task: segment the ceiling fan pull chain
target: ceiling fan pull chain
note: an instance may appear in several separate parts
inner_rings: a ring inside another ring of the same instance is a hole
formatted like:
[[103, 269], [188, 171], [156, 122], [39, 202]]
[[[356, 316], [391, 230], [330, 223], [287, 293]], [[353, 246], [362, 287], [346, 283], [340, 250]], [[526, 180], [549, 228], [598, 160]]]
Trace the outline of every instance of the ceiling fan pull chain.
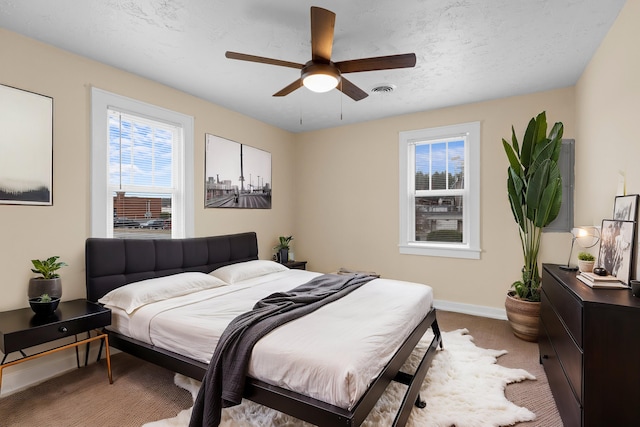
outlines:
[[343, 94], [342, 78], [340, 81], [340, 92], [341, 92], [339, 96], [340, 100], [340, 119], [342, 122], [343, 118], [343, 99], [342, 92]]

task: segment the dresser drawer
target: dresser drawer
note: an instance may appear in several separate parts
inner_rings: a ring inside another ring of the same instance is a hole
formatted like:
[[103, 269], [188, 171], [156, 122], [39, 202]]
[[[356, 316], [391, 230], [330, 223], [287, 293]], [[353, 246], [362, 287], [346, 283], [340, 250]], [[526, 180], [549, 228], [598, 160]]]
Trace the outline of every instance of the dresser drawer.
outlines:
[[558, 282], [551, 274], [544, 270], [542, 280], [542, 286], [543, 292], [547, 297], [549, 302], [555, 307], [555, 311], [557, 312], [578, 346], [582, 349], [582, 309], [583, 309], [581, 301], [575, 296], [565, 287]]
[[547, 297], [544, 291], [541, 297], [541, 322], [544, 327], [547, 337], [551, 344], [560, 365], [570, 384], [576, 399], [583, 403], [582, 388], [583, 355], [582, 351], [573, 340], [571, 336], [565, 328]]
[[539, 338], [540, 359], [543, 366], [559, 412], [565, 426], [581, 426], [583, 413], [582, 407], [575, 397], [554, 350], [547, 336], [544, 324], [542, 324], [541, 334]]

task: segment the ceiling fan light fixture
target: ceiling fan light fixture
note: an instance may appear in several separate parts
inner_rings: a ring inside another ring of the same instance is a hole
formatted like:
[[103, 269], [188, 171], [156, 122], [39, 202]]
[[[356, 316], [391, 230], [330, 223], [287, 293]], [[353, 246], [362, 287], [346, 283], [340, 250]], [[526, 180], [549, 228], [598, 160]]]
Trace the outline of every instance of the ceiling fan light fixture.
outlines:
[[334, 66], [327, 64], [308, 64], [302, 71], [302, 82], [305, 87], [314, 92], [320, 93], [327, 92], [337, 87], [340, 80], [340, 73]]

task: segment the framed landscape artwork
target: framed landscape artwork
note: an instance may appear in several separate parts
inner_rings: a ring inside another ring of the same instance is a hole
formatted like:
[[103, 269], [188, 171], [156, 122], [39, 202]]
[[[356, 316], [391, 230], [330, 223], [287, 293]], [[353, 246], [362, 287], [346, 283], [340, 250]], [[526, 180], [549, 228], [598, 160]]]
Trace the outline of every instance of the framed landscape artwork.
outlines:
[[34, 205], [52, 205], [53, 157], [53, 98], [4, 85], [0, 85], [0, 203], [5, 204]]
[[622, 221], [606, 219], [602, 221], [600, 250], [598, 260], [599, 266], [605, 268], [611, 275], [615, 276], [623, 283], [628, 284], [631, 277], [635, 237], [635, 221]]
[[263, 150], [213, 135], [205, 134], [205, 208], [270, 209], [272, 188], [271, 177], [271, 153]]

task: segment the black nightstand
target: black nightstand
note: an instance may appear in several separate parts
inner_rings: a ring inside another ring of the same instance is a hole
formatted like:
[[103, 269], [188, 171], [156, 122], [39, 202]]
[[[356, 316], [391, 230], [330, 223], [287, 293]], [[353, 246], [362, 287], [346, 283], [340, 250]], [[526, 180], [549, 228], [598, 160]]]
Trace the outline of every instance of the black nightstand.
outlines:
[[290, 261], [283, 263], [283, 265], [291, 269], [297, 269], [306, 270], [306, 267], [307, 261]]
[[[52, 315], [45, 317], [36, 316], [30, 308], [19, 309], [0, 313], [0, 350], [5, 354], [0, 367], [0, 389], [2, 384], [2, 370], [10, 366], [70, 348], [75, 348], [78, 368], [80, 365], [78, 351], [78, 346], [98, 340], [103, 340], [106, 351], [106, 356], [109, 380], [112, 383], [108, 335], [98, 330], [111, 324], [111, 311], [97, 304], [89, 302], [83, 299], [61, 302], [56, 310]], [[25, 354], [24, 349], [73, 335], [75, 335], [75, 342], [31, 355]], [[13, 361], [5, 363], [7, 356], [14, 352], [20, 352], [23, 357]], [[77, 335], [82, 333], [87, 333], [88, 337], [82, 340], [78, 340]], [[91, 330], [97, 331], [97, 336], [91, 337]], [[88, 352], [88, 347], [85, 359], [85, 366], [87, 364]]]

